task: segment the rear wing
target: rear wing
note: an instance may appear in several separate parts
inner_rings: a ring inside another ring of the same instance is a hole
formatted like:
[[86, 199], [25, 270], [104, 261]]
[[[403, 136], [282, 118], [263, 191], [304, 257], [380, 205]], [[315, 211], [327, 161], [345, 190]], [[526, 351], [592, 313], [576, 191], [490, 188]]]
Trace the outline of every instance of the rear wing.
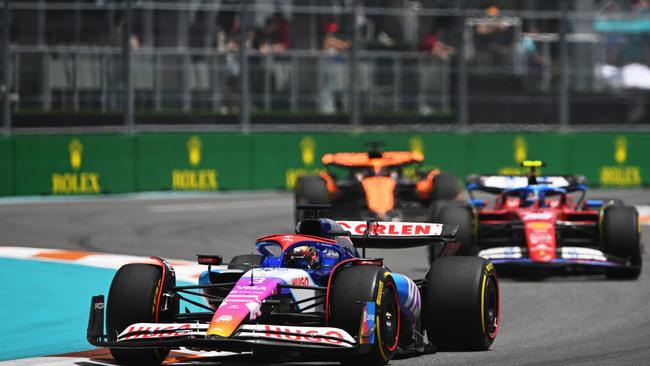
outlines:
[[[468, 191], [480, 191], [497, 194], [510, 189], [524, 188], [530, 185], [529, 181], [529, 177], [525, 176], [507, 175], [469, 175], [466, 180], [467, 184], [466, 186]], [[558, 175], [554, 176], [542, 176], [536, 177], [537, 184], [557, 188], [565, 189], [569, 192], [580, 191], [586, 191], [587, 189], [585, 176], [576, 175]]]
[[385, 152], [376, 152], [372, 153], [360, 152], [350, 152], [328, 153], [324, 155], [321, 160], [324, 166], [329, 165], [350, 168], [387, 167], [391, 167], [415, 163], [421, 163], [425, 160], [421, 153], [408, 151], [389, 151]]
[[458, 227], [457, 225], [451, 225], [435, 223], [405, 222], [385, 222], [372, 220], [370, 221], [337, 221], [348, 233], [348, 235], [355, 246], [359, 248], [381, 248], [385, 249], [394, 248], [396, 249], [431, 245], [436, 243], [454, 241]]

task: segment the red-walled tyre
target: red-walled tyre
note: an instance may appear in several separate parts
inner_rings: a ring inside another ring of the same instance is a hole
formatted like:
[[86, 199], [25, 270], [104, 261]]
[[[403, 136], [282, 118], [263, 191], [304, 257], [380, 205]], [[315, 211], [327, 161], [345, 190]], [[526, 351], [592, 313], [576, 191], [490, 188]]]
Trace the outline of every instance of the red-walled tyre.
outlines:
[[330, 295], [330, 326], [343, 329], [354, 337], [359, 333], [362, 316], [363, 302], [376, 302], [375, 325], [375, 342], [371, 346], [367, 354], [344, 359], [344, 363], [364, 365], [380, 365], [387, 364], [395, 354], [399, 338], [400, 326], [400, 319], [399, 302], [395, 283], [389, 272], [381, 267], [360, 265], [344, 269], [337, 273], [333, 283]]

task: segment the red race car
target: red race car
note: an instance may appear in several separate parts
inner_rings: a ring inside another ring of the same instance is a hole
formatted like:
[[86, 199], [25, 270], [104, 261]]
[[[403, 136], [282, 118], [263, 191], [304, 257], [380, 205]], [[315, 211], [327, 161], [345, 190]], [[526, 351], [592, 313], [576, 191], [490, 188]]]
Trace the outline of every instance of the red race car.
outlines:
[[[459, 225], [458, 237], [464, 254], [477, 254], [492, 261], [500, 274], [523, 273], [542, 275], [576, 273], [605, 273], [607, 277], [635, 279], [640, 275], [642, 263], [639, 219], [636, 207], [624, 205], [623, 200], [595, 199], [585, 200], [587, 187], [583, 176], [538, 176], [538, 168], [545, 164], [540, 161], [527, 161], [522, 164], [530, 170], [529, 176], [469, 176], [467, 183], [469, 202], [448, 202], [439, 204], [432, 209], [432, 218], [439, 222]], [[486, 200], [475, 198], [476, 191], [496, 195], [494, 202], [488, 207]]]

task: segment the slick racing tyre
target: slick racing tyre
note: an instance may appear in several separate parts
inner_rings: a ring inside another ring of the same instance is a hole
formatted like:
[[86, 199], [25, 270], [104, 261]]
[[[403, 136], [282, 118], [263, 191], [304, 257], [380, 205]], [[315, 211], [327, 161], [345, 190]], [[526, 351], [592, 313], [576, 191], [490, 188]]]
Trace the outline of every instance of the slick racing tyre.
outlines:
[[630, 267], [624, 268], [612, 268], [607, 270], [607, 277], [614, 278], [634, 279], [638, 278], [641, 272], [642, 260], [640, 242], [640, 230], [638, 212], [634, 207], [628, 206], [613, 205], [605, 207], [600, 225], [601, 239], [604, 253], [624, 259], [629, 260]]
[[436, 175], [432, 179], [432, 185], [431, 200], [452, 200], [456, 199], [461, 191], [461, 183], [458, 177], [451, 173], [443, 171]]
[[[121, 267], [114, 276], [109, 292], [106, 315], [107, 329], [110, 341], [115, 341], [118, 335], [128, 326], [135, 323], [156, 323], [156, 311], [159, 307], [159, 292], [163, 290], [161, 286], [162, 271], [160, 267], [148, 264], [128, 264]], [[168, 355], [169, 349], [162, 348], [150, 349], [126, 349], [110, 348], [111, 355], [119, 364], [130, 365], [160, 365]], [[170, 319], [158, 319], [158, 323], [172, 320]]]
[[[473, 214], [471, 208], [465, 203], [457, 201], [433, 201], [429, 210], [430, 213], [429, 222], [458, 225], [458, 230], [456, 236], [457, 240], [460, 242], [460, 246], [456, 254], [464, 256], [472, 256], [477, 254], [477, 250], [474, 241]], [[429, 256], [430, 262], [435, 259], [435, 255], [431, 251], [429, 247]]]
[[423, 318], [428, 339], [441, 350], [485, 351], [489, 349], [497, 335], [499, 320], [499, 292], [498, 281], [493, 264], [487, 260], [479, 257], [441, 257], [431, 264], [424, 289], [424, 309]]
[[344, 269], [337, 273], [332, 284], [329, 307], [330, 315], [329, 326], [339, 328], [344, 330], [354, 337], [358, 335], [362, 318], [363, 306], [366, 302], [372, 302], [376, 304], [375, 315], [375, 339], [373, 344], [368, 345], [368, 353], [357, 357], [352, 356], [344, 360], [348, 364], [367, 364], [382, 365], [388, 363], [394, 355], [398, 344], [400, 328], [400, 319], [399, 302], [395, 283], [389, 272], [384, 268], [373, 266], [360, 265]]
[[260, 265], [262, 260], [262, 255], [256, 254], [244, 254], [242, 255], [238, 255], [232, 258], [228, 265], [228, 269], [233, 269], [248, 270], [252, 268], [256, 267]]
[[[295, 206], [302, 204], [328, 204], [330, 201], [326, 183], [324, 179], [319, 176], [302, 176], [297, 179], [295, 190]], [[305, 218], [305, 212], [295, 209], [294, 216], [295, 222], [296, 224]]]

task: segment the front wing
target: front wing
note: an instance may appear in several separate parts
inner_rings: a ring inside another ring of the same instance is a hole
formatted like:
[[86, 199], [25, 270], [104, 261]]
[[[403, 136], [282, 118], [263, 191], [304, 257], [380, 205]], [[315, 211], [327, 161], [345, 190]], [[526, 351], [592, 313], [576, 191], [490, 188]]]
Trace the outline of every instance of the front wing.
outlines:
[[259, 324], [250, 324], [242, 325], [230, 338], [224, 338], [212, 335], [207, 335], [208, 324], [199, 322], [191, 323], [139, 323], [128, 326], [113, 342], [108, 336], [103, 334], [104, 307], [103, 296], [96, 296], [92, 299], [87, 336], [87, 340], [94, 346], [116, 348], [178, 348], [182, 347], [221, 351], [244, 352], [256, 349], [279, 348], [304, 352], [327, 353], [334, 351], [345, 353], [357, 353], [363, 345], [343, 329], [328, 327], [296, 326]]
[[568, 273], [573, 272], [590, 273], [598, 273], [608, 269], [625, 268], [630, 268], [633, 266], [623, 259], [606, 254], [599, 250], [590, 248], [578, 247], [561, 247], [556, 249], [556, 258], [550, 261], [535, 261], [529, 258], [527, 252], [526, 248], [515, 246], [508, 247], [504, 246], [481, 250], [478, 255], [491, 261], [499, 270], [506, 271], [522, 271], [531, 270], [553, 273]]

